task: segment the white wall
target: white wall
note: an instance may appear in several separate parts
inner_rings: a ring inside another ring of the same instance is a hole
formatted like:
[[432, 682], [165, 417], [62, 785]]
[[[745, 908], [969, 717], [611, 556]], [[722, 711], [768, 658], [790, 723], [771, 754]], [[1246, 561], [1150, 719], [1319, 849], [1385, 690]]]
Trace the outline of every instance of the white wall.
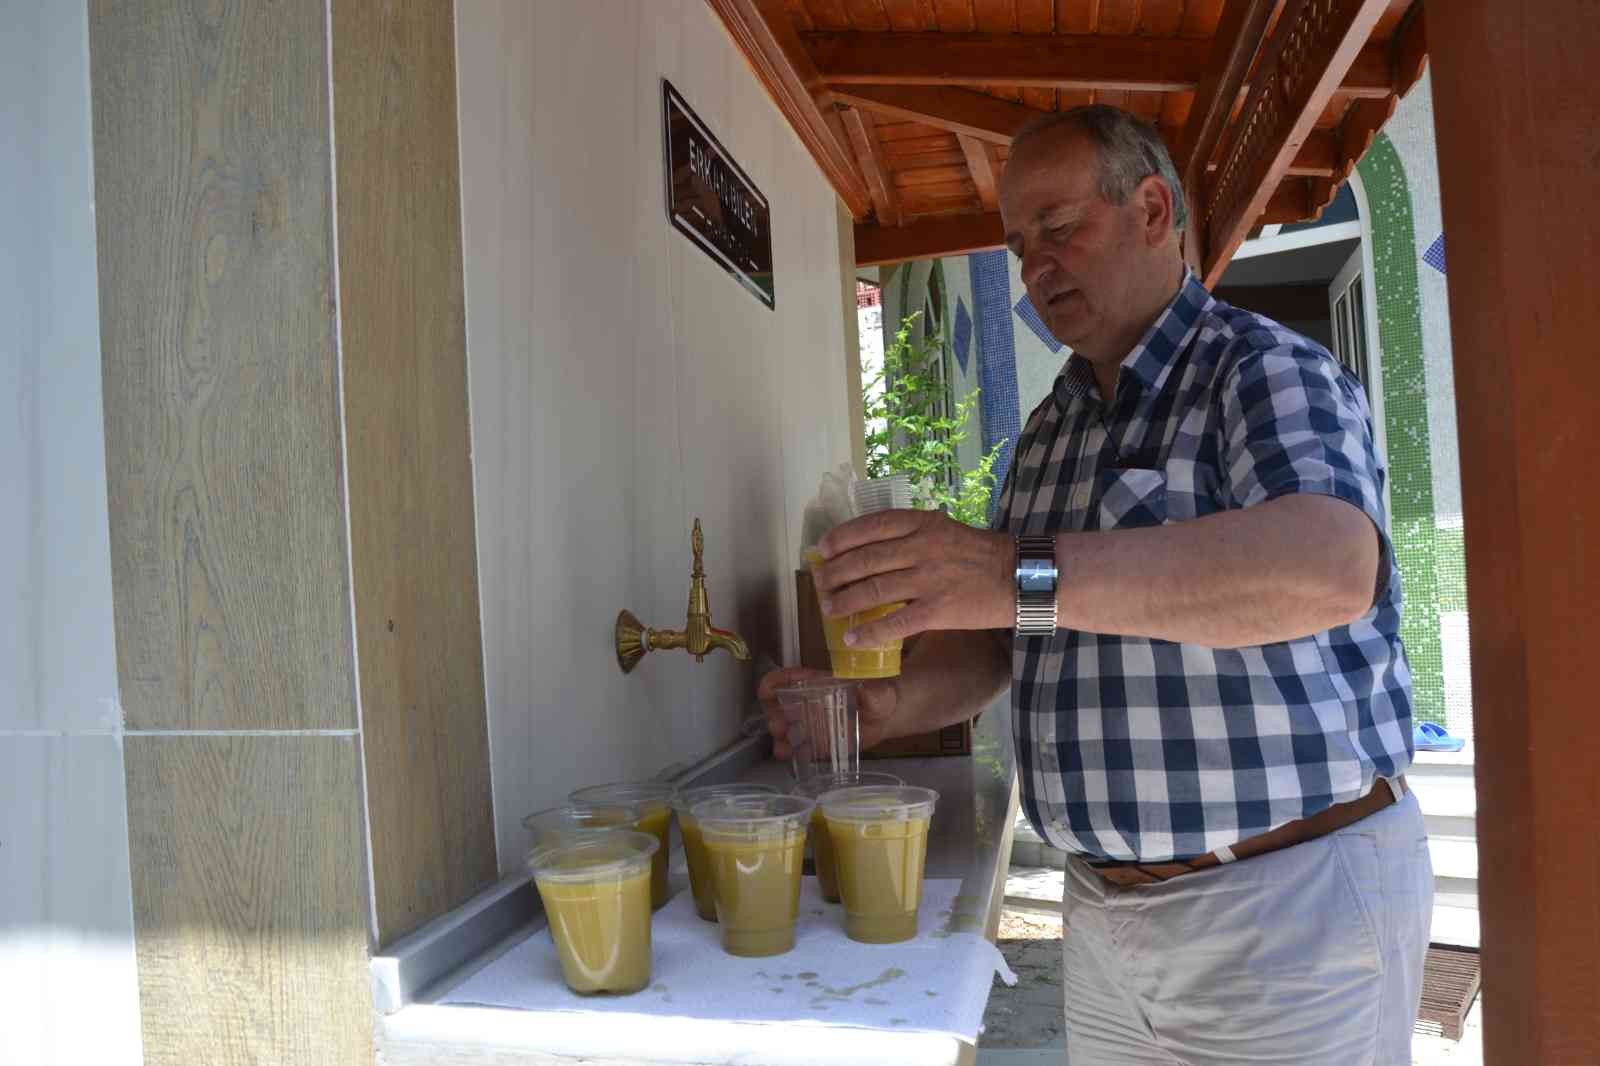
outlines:
[[[518, 866], [525, 842], [519, 818], [585, 783], [648, 776], [728, 742], [754, 703], [754, 669], [719, 652], [698, 665], [681, 651], [651, 654], [627, 677], [615, 664], [611, 626], [624, 606], [653, 626], [682, 627], [688, 588], [690, 522], [703, 519], [713, 621], [744, 634], [754, 652], [793, 662], [793, 570], [801, 511], [822, 470], [849, 459], [839, 242], [833, 194], [703, 0], [594, 0], [585, 4], [463, 0], [457, 13], [468, 338], [480, 568], [496, 817], [502, 869]], [[667, 223], [663, 190], [661, 84], [669, 78], [772, 203], [777, 309], [767, 309]]]
[[[0, 0], [0, 200], [0, 463], [0, 1057], [0, 1062], [46, 1066], [141, 1062], [121, 742], [114, 646], [99, 348], [86, 14], [85, 4]], [[93, 1005], [93, 1023], [84, 1025], [84, 1005]]]

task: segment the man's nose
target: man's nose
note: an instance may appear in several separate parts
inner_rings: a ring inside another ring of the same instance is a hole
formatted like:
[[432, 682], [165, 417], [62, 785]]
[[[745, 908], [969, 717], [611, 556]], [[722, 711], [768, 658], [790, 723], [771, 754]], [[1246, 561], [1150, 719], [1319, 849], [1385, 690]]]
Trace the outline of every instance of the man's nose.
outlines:
[[1029, 251], [1024, 254], [1021, 264], [1020, 275], [1025, 286], [1031, 289], [1037, 286], [1055, 267], [1054, 262], [1046, 255], [1040, 252]]

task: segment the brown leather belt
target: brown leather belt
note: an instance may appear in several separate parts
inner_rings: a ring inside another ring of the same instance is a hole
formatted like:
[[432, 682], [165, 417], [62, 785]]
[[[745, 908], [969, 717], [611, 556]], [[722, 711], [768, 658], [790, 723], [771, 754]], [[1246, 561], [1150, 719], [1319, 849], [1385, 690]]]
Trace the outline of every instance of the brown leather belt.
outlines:
[[1182, 875], [1278, 850], [1321, 837], [1350, 825], [1389, 806], [1410, 790], [1403, 775], [1393, 779], [1379, 779], [1366, 795], [1356, 800], [1332, 806], [1310, 817], [1291, 822], [1262, 834], [1248, 838], [1227, 849], [1231, 858], [1213, 851], [1193, 858], [1160, 863], [1145, 863], [1109, 860], [1088, 860], [1089, 867], [1106, 881], [1124, 887], [1161, 883]]

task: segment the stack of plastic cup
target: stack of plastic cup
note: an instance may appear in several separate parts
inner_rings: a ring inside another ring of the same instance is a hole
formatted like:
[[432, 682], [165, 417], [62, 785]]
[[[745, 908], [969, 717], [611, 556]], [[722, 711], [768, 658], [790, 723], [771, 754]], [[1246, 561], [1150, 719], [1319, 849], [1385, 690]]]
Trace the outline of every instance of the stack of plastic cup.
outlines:
[[[896, 786], [904, 783], [897, 776], [880, 772], [860, 771], [852, 772], [819, 774], [800, 781], [790, 790], [795, 794], [815, 800], [826, 793], [844, 788], [866, 786]], [[819, 806], [813, 813], [809, 836], [820, 892], [824, 899], [830, 902], [840, 902], [834, 855], [822, 810]]]
[[678, 792], [672, 803], [684, 845], [695, 907], [700, 919], [716, 922], [715, 889], [709, 858], [698, 822], [693, 815], [693, 807], [707, 800], [727, 796], [777, 794], [779, 790], [774, 786], [750, 783], [732, 783], [695, 787]]
[[912, 485], [908, 474], [897, 474], [886, 477], [856, 481], [852, 486], [852, 500], [857, 516], [889, 509], [910, 509], [913, 505]]
[[855, 682], [836, 678], [814, 678], [797, 681], [779, 688], [776, 694], [787, 728], [787, 737], [792, 749], [791, 761], [795, 779], [801, 780], [827, 773], [844, 773], [860, 771], [859, 709]]
[[576, 993], [632, 993], [649, 985], [652, 959], [651, 918], [651, 863], [660, 846], [654, 836], [630, 830], [605, 830], [556, 835], [551, 842], [534, 848], [527, 860], [542, 900], [566, 984]]
[[658, 840], [659, 848], [653, 857], [651, 891], [652, 906], [659, 908], [669, 900], [668, 875], [670, 826], [673, 813], [671, 803], [676, 791], [672, 785], [659, 782], [619, 782], [574, 790], [569, 797], [574, 804], [593, 806], [621, 806], [637, 808], [638, 816], [633, 828], [650, 834]]
[[840, 892], [846, 914], [846, 932], [851, 939], [866, 943], [895, 943], [916, 936], [929, 826], [938, 796], [934, 790], [909, 786], [864, 786], [823, 793], [818, 801], [833, 850]]
[[715, 904], [723, 949], [734, 956], [759, 957], [781, 954], [793, 948], [798, 917], [800, 882], [807, 827], [815, 805], [811, 799], [788, 795], [741, 795], [712, 798], [694, 806], [692, 814], [699, 824], [715, 883]]

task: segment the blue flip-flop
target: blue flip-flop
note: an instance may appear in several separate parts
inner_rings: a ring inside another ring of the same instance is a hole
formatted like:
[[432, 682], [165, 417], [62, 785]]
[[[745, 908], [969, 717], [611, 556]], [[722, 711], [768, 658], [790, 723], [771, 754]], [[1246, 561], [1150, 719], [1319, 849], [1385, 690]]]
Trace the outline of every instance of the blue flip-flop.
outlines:
[[1458, 752], [1465, 746], [1465, 739], [1453, 737], [1444, 727], [1432, 722], [1423, 721], [1416, 724], [1414, 728], [1414, 748], [1419, 751]]

